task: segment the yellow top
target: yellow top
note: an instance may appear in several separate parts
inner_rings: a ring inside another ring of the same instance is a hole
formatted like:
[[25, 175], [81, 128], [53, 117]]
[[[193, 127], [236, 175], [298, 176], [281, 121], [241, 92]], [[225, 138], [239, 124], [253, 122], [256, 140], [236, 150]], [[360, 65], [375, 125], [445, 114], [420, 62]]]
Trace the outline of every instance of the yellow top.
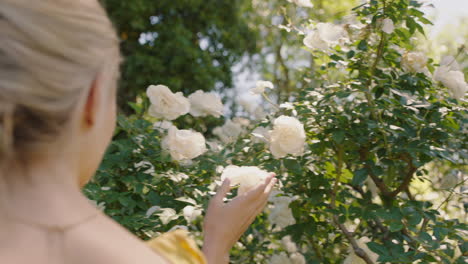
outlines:
[[174, 264], [207, 264], [206, 260], [203, 254], [200, 250], [195, 243], [195, 241], [188, 236], [188, 232], [184, 230], [178, 230], [166, 233], [156, 238], [147, 241], [148, 246], [156, 252]]

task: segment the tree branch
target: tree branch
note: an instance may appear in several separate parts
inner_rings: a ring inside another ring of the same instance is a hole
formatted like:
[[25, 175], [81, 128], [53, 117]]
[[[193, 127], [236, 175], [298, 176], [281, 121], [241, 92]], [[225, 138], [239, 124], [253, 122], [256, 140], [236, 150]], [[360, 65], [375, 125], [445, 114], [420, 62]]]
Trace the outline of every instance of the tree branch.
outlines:
[[[352, 246], [355, 254], [364, 260], [368, 264], [375, 264], [370, 258], [366, 252], [361, 248], [360, 248], [352, 234], [348, 230], [339, 220], [338, 216], [333, 211], [333, 221], [336, 225], [346, 237]], [[339, 145], [336, 150], [337, 154], [336, 175], [332, 192], [331, 193], [331, 202], [330, 206], [334, 211], [336, 208], [336, 196], [339, 186], [340, 179], [342, 174], [343, 158], [344, 151], [342, 146]]]

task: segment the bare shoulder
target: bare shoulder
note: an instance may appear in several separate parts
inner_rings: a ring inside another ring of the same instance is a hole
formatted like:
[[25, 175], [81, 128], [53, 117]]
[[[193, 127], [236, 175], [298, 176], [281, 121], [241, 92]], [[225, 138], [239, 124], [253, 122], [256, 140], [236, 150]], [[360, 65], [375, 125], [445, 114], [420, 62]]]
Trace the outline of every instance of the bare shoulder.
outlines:
[[70, 264], [78, 264], [86, 263], [93, 264], [102, 263], [125, 264], [129, 263], [150, 264], [170, 264], [154, 252], [136, 237], [111, 219], [105, 216], [99, 216], [91, 221], [68, 231], [66, 235], [66, 257]]

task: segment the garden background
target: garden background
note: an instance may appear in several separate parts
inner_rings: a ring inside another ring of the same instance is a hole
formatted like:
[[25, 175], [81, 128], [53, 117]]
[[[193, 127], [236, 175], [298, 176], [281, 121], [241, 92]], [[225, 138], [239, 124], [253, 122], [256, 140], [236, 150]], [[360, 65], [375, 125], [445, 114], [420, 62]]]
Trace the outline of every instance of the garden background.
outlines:
[[[83, 191], [103, 211], [144, 240], [175, 228], [187, 228], [201, 244], [203, 212], [228, 166], [255, 166], [277, 174], [280, 182], [264, 213], [260, 215], [232, 251], [231, 263], [467, 263], [468, 249], [466, 224], [468, 201], [466, 197], [467, 123], [466, 77], [468, 72], [468, 28], [467, 1], [351, 0], [204, 0], [136, 0], [130, 1], [102, 0], [119, 32], [123, 57], [118, 101], [119, 109], [118, 125], [113, 141], [95, 178]], [[163, 111], [156, 107], [161, 96], [166, 96], [176, 103]], [[252, 179], [241, 180], [241, 188]]]

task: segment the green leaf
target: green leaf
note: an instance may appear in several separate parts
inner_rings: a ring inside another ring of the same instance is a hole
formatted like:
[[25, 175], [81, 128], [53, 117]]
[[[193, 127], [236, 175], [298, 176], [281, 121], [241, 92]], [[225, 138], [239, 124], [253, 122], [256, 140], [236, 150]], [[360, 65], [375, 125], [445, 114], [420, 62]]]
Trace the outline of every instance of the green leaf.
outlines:
[[396, 232], [401, 230], [405, 227], [404, 226], [401, 222], [392, 222], [389, 227], [390, 231], [392, 232]]
[[353, 177], [352, 184], [353, 185], [359, 186], [360, 185], [367, 179], [368, 175], [367, 169], [363, 168], [356, 170]]

